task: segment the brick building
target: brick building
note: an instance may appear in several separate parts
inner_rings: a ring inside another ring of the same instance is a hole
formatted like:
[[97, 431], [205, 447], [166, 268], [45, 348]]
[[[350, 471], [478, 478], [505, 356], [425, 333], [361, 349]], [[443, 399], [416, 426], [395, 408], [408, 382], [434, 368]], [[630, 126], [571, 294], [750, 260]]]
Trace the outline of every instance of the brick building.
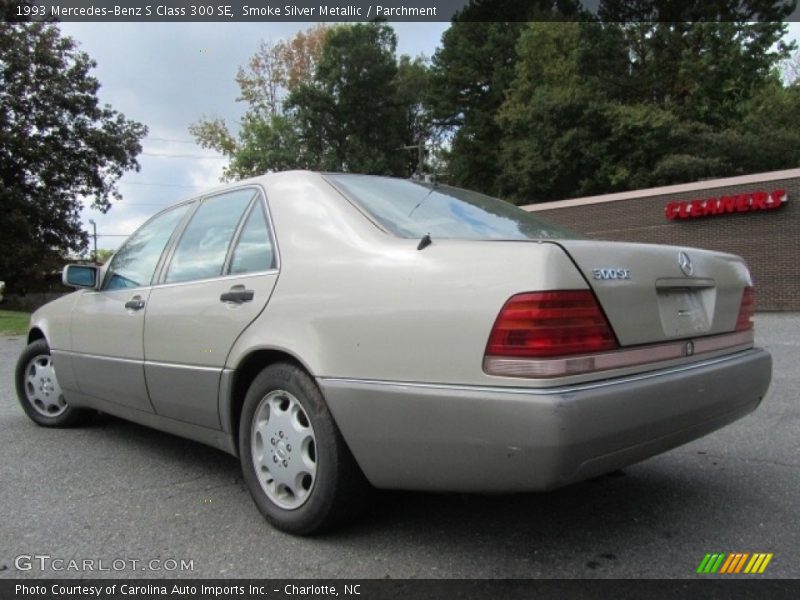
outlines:
[[591, 238], [613, 240], [691, 246], [734, 253], [744, 257], [750, 267], [757, 293], [758, 309], [770, 311], [800, 311], [800, 169], [786, 170], [620, 193], [528, 205], [522, 208], [541, 214], [543, 218]]

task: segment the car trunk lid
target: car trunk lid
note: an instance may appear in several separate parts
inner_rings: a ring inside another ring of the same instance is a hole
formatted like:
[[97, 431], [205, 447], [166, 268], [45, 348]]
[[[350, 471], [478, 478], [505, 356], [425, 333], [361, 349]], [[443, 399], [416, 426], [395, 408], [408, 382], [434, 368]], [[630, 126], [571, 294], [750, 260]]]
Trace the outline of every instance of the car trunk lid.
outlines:
[[751, 285], [749, 272], [741, 258], [725, 253], [673, 246], [595, 241], [557, 240], [558, 244], [565, 250], [590, 285], [607, 317], [621, 346], [656, 343], [670, 340], [715, 335], [733, 331], [736, 325], [744, 288]]

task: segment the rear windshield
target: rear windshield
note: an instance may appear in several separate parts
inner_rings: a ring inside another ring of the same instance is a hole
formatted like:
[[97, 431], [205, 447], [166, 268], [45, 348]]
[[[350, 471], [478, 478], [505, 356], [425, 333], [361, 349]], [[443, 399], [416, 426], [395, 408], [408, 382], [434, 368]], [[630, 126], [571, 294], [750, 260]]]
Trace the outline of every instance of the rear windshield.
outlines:
[[340, 190], [387, 230], [397, 236], [407, 238], [420, 238], [426, 234], [435, 239], [503, 240], [550, 239], [575, 239], [580, 237], [509, 203], [480, 193], [447, 186], [385, 177], [345, 174], [325, 175]]

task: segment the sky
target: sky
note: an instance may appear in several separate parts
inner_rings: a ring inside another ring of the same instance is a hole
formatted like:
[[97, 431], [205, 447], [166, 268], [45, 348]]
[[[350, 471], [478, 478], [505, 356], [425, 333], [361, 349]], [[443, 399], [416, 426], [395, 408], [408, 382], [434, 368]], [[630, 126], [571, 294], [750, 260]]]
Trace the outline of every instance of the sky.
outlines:
[[[89, 219], [96, 221], [99, 248], [114, 249], [145, 220], [163, 208], [218, 184], [225, 161], [215, 151], [199, 148], [188, 131], [189, 124], [204, 116], [222, 117], [234, 131], [246, 107], [237, 101], [238, 89], [234, 79], [236, 70], [254, 54], [262, 41], [288, 39], [313, 23], [86, 23], [70, 22], [60, 24], [61, 31], [79, 41], [81, 48], [98, 63], [93, 75], [101, 82], [100, 100], [149, 128], [139, 160], [141, 171], [125, 173], [118, 185], [123, 199], [115, 203], [107, 214], [85, 207], [82, 216], [86, 231], [93, 232]], [[428, 23], [391, 23], [398, 37], [398, 54], [432, 56], [449, 22]], [[789, 39], [800, 40], [800, 23], [789, 23]]]
[[[93, 73], [100, 83], [99, 99], [127, 117], [144, 124], [149, 128], [139, 160], [141, 171], [125, 173], [119, 184], [122, 200], [114, 203], [107, 214], [85, 207], [82, 216], [86, 231], [92, 233], [91, 219], [95, 220], [98, 236], [98, 248], [114, 249], [143, 222], [162, 208], [219, 184], [224, 161], [215, 151], [199, 148], [188, 131], [189, 124], [204, 116], [222, 117], [234, 131], [247, 105], [236, 101], [238, 89], [234, 79], [238, 67], [246, 63], [262, 42], [290, 38], [297, 32], [312, 27], [313, 23], [88, 23], [69, 22], [60, 24], [62, 32], [78, 41], [80, 45], [98, 64]], [[432, 56], [449, 22], [428, 23], [392, 23], [398, 38], [398, 54]]]

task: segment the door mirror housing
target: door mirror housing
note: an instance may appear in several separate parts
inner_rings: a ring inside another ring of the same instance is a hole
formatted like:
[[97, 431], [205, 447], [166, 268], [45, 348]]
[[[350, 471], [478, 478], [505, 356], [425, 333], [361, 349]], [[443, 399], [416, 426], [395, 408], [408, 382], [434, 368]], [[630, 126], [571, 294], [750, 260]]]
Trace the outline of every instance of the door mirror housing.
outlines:
[[75, 288], [84, 289], [97, 289], [97, 285], [99, 280], [99, 268], [91, 265], [74, 265], [66, 265], [62, 274], [62, 281], [64, 285]]

